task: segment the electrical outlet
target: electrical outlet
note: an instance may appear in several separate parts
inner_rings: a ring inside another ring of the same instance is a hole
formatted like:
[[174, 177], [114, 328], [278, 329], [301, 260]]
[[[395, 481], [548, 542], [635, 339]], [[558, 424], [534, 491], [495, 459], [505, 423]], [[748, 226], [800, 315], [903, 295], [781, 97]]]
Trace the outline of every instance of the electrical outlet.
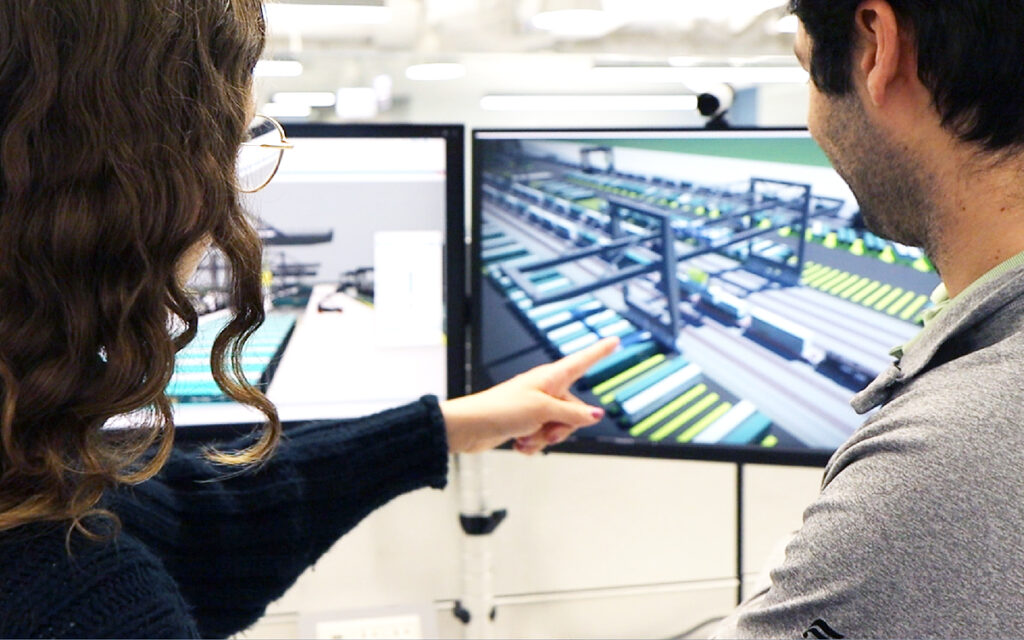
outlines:
[[320, 640], [379, 639], [420, 639], [424, 638], [420, 616], [413, 614], [407, 615], [396, 615], [327, 620], [317, 622], [315, 626], [315, 639]]

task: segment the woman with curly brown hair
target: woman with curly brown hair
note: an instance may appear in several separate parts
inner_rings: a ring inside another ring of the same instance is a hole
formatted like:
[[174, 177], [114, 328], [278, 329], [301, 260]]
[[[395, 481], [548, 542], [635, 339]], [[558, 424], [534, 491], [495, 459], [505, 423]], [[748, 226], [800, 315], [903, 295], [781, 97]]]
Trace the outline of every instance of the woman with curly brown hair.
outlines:
[[[431, 397], [369, 418], [300, 426], [280, 445], [281, 427], [273, 406], [240, 372], [241, 346], [263, 320], [260, 240], [238, 204], [234, 163], [252, 113], [252, 70], [264, 44], [264, 27], [260, 0], [5, 0], [0, 5], [0, 637], [221, 637], [247, 628], [317, 557], [368, 513], [399, 494], [424, 486], [444, 487], [449, 452], [483, 451], [515, 437], [520, 451], [533, 452], [600, 418], [600, 410], [583, 405], [567, 393], [572, 381], [616, 346], [611, 340], [482, 393], [441, 403]], [[172, 410], [165, 392], [177, 353], [197, 332], [197, 312], [182, 286], [208, 244], [220, 249], [232, 265], [232, 320], [215, 341], [211, 362], [215, 378], [229, 397], [260, 410], [268, 420], [257, 439], [201, 457], [174, 452]], [[111, 417], [130, 413], [139, 417], [137, 429], [102, 429]]]

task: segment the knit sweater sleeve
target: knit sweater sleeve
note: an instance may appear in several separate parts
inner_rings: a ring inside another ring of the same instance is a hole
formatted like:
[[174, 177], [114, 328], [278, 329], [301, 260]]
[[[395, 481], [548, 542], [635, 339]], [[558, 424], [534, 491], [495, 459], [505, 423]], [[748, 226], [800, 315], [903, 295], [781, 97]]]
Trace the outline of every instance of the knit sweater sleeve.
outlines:
[[270, 461], [256, 470], [233, 476], [198, 455], [177, 452], [156, 478], [113, 495], [112, 508], [121, 518], [126, 531], [138, 538], [160, 557], [191, 607], [202, 636], [227, 636], [254, 624], [270, 602], [280, 597], [297, 578], [341, 537], [373, 510], [399, 495], [423, 487], [443, 488], [446, 483], [448, 458], [444, 423], [436, 398], [428, 396], [408, 405], [361, 419], [307, 424], [287, 431], [281, 447]]

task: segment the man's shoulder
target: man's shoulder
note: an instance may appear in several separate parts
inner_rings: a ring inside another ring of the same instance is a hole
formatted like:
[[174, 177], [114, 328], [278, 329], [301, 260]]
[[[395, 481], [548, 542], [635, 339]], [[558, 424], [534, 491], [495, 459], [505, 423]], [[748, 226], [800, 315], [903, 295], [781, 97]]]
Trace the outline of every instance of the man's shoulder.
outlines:
[[194, 624], [173, 580], [156, 557], [136, 539], [124, 533], [108, 539], [91, 540], [76, 531], [68, 538], [66, 525], [31, 525], [0, 534], [0, 637], [171, 637], [196, 635]]
[[[1017, 381], [1018, 372], [1024, 369], [1024, 350], [1004, 340], [924, 372], [898, 390], [834, 455], [825, 474], [826, 495], [837, 498], [846, 496], [851, 507], [858, 505], [885, 512], [904, 531], [935, 528], [935, 515], [946, 514], [965, 522], [984, 517], [995, 527], [999, 518], [1019, 518], [1019, 505], [1007, 512], [1006, 496], [1024, 494], [1024, 447], [1018, 446], [1024, 436], [1024, 388]], [[1017, 544], [1021, 537], [1011, 536]]]
[[1020, 432], [1021, 417], [1024, 413], [1024, 387], [1019, 382], [1019, 376], [1024, 367], [1024, 331], [985, 345], [962, 350], [954, 344], [951, 348], [954, 354], [943, 360], [941, 351], [936, 363], [896, 386], [891, 396], [855, 435], [852, 442], [889, 433], [899, 436], [919, 436], [928, 440], [931, 450], [947, 447], [954, 449], [1005, 447], [1007, 438], [1016, 438]]
[[[978, 637], [992, 635], [992, 629], [1024, 630], [1024, 616], [1018, 602], [1024, 580], [1024, 565], [1016, 561], [1024, 544], [1019, 496], [1024, 494], [1024, 450], [1021, 446], [1020, 402], [1005, 403], [1005, 399], [1023, 395], [1021, 389], [997, 392], [978, 390], [970, 375], [933, 371], [886, 403], [835, 455], [828, 468], [822, 493], [805, 511], [803, 526], [787, 548], [785, 562], [772, 573], [772, 589], [742, 608], [723, 632], [734, 637], [800, 636], [809, 637]], [[998, 385], [1007, 381], [981, 379], [977, 384]], [[924, 385], [925, 378], [947, 384]]]

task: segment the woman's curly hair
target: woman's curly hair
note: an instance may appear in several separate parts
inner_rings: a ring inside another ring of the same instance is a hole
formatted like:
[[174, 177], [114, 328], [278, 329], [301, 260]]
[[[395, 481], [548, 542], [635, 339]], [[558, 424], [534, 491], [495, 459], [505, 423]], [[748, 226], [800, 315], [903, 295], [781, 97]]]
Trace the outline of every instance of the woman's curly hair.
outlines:
[[[174, 356], [196, 333], [198, 316], [177, 275], [182, 256], [199, 243], [210, 241], [231, 261], [233, 319], [216, 340], [211, 359], [215, 380], [230, 397], [261, 410], [269, 420], [258, 442], [239, 454], [213, 456], [226, 464], [263, 460], [277, 444], [281, 428], [272, 404], [246, 381], [240, 367], [242, 345], [263, 320], [260, 239], [238, 203], [235, 174], [236, 156], [252, 112], [252, 71], [266, 39], [260, 0], [3, 0], [0, 4], [0, 531], [34, 521], [66, 521], [81, 526], [81, 518], [94, 510], [104, 490], [117, 483], [138, 482], [154, 475], [168, 458], [173, 440], [172, 407], [164, 391], [174, 370]], [[139, 416], [137, 429], [103, 429], [109, 418], [133, 411]]]

